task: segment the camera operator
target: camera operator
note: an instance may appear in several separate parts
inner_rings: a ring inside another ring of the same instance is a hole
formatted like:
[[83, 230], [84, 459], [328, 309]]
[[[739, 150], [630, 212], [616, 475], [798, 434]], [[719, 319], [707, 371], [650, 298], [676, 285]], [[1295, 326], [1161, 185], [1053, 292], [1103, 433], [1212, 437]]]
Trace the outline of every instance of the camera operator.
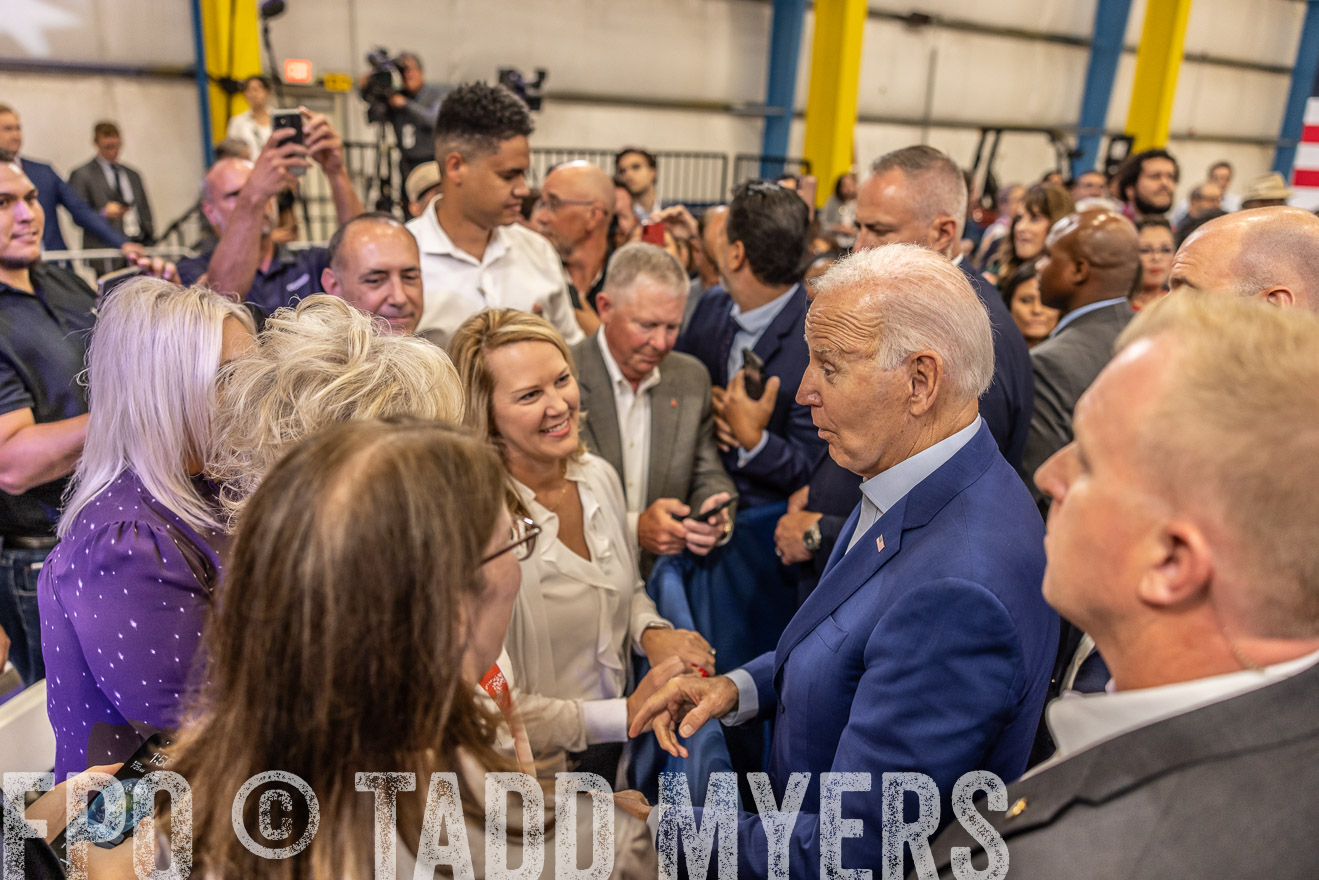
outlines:
[[433, 129], [438, 110], [448, 88], [424, 82], [422, 63], [416, 54], [404, 51], [394, 60], [401, 75], [402, 88], [388, 97], [388, 120], [394, 130], [400, 153], [400, 178], [405, 181], [413, 168], [422, 163], [434, 160]]

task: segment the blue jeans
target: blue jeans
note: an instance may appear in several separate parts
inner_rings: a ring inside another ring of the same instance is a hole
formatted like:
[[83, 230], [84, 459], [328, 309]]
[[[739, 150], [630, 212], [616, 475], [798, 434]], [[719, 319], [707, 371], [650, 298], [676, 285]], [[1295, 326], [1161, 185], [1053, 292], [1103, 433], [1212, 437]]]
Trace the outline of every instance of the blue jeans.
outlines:
[[50, 551], [45, 549], [6, 549], [0, 550], [0, 627], [10, 639], [9, 659], [13, 662], [26, 687], [45, 677], [41, 641], [41, 631], [36, 584], [43, 564]]

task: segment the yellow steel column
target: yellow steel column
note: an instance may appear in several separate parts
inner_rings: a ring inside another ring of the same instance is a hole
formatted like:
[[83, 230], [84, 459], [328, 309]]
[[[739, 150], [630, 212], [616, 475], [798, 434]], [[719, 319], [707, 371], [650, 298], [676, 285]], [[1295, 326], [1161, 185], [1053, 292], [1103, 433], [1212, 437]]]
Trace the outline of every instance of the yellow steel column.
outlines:
[[863, 34], [867, 13], [867, 0], [816, 0], [814, 7], [814, 30], [809, 87], [805, 115], [804, 156], [811, 162], [812, 172], [818, 179], [818, 204], [822, 205], [832, 191], [833, 180], [851, 166], [853, 155], [853, 134], [857, 117], [858, 88]]
[[[201, 0], [202, 22], [208, 75], [215, 78], [229, 76], [240, 81], [245, 78], [262, 72], [260, 54], [258, 4], [249, 0]], [[212, 130], [217, 141], [225, 136], [229, 116], [227, 96], [221, 88], [212, 82], [211, 88]], [[232, 114], [238, 114], [248, 108], [241, 94], [233, 97]]]
[[1148, 0], [1138, 52], [1126, 129], [1134, 138], [1133, 151], [1164, 146], [1167, 142], [1175, 92], [1183, 51], [1185, 34], [1192, 0]]

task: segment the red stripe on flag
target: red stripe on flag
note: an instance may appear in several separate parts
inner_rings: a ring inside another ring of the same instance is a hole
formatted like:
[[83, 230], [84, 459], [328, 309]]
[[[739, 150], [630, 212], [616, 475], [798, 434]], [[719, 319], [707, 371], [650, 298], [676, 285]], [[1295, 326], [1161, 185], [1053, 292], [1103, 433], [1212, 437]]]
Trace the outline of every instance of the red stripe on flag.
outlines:
[[1293, 185], [1298, 187], [1319, 188], [1319, 169], [1294, 169]]
[[1302, 132], [1301, 141], [1308, 143], [1319, 143], [1319, 125], [1305, 125]]

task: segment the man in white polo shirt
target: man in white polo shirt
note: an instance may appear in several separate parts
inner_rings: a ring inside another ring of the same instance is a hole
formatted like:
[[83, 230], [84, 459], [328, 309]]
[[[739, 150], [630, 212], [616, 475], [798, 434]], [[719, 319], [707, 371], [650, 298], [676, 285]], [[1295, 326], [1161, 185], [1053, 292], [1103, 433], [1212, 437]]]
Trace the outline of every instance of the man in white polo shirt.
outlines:
[[470, 82], [451, 91], [441, 106], [435, 125], [435, 153], [441, 169], [441, 194], [429, 204], [423, 214], [406, 224], [421, 248], [425, 308], [417, 332], [444, 347], [463, 320], [487, 307], [517, 308], [542, 314], [573, 344], [585, 338], [575, 318], [560, 260], [552, 245], [541, 236], [515, 223], [528, 190], [526, 175], [530, 161], [528, 136], [534, 128], [526, 105], [504, 87]]

